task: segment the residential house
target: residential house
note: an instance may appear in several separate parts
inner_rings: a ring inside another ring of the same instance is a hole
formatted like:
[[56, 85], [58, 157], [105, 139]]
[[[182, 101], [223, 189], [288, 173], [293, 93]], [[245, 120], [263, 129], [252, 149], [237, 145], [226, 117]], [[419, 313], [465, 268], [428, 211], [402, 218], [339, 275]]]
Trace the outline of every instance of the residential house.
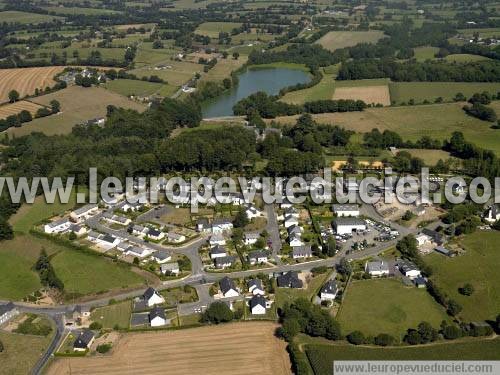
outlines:
[[222, 233], [215, 233], [210, 237], [209, 242], [210, 246], [213, 247], [219, 245], [217, 246], [222, 246], [226, 244], [226, 241]]
[[169, 263], [161, 264], [160, 269], [162, 274], [167, 275], [173, 275], [177, 276], [180, 272], [180, 270], [178, 262], [172, 262], [174, 263]]
[[212, 232], [215, 233], [221, 233], [225, 232], [230, 231], [233, 229], [233, 225], [231, 221], [228, 219], [221, 218], [217, 218], [213, 220], [212, 225]]
[[150, 311], [149, 316], [150, 327], [157, 327], [164, 326], [167, 324], [167, 320], [164, 309], [157, 306], [156, 306]]
[[165, 237], [165, 233], [163, 231], [153, 228], [149, 228], [147, 233], [147, 237], [152, 240], [156, 241], [160, 241], [161, 240]]
[[365, 266], [365, 272], [366, 272], [371, 276], [376, 277], [385, 276], [389, 275], [389, 268], [388, 263], [382, 260], [379, 260], [375, 261], [367, 262]]
[[299, 279], [297, 271], [290, 271], [288, 272], [283, 274], [277, 277], [277, 283], [278, 287], [289, 288], [302, 288], [303, 284], [302, 280]]
[[149, 230], [147, 227], [139, 225], [134, 225], [132, 228], [132, 234], [139, 237], [144, 237], [148, 234]]
[[288, 226], [287, 231], [289, 236], [295, 235], [301, 237], [304, 231], [304, 229], [303, 228], [297, 225], [293, 225], [289, 227]]
[[293, 205], [289, 200], [285, 198], [280, 205], [280, 208], [283, 210], [288, 209], [293, 207]]
[[500, 210], [498, 206], [499, 205], [493, 204], [495, 205], [490, 206], [486, 212], [486, 213], [484, 216], [484, 218], [487, 222], [492, 223], [496, 222], [496, 221], [500, 220]]
[[264, 289], [262, 285], [262, 280], [258, 279], [259, 278], [255, 278], [248, 281], [247, 285], [249, 292], [250, 292], [254, 295], [264, 295], [265, 293]]
[[417, 288], [425, 288], [427, 286], [427, 282], [426, 279], [420, 276], [412, 280]]
[[44, 232], [50, 234], [63, 233], [67, 231], [71, 226], [72, 224], [69, 219], [65, 218], [64, 218], [49, 223], [44, 225]]
[[85, 226], [76, 224], [72, 224], [69, 229], [69, 231], [73, 233], [78, 237], [80, 237], [84, 235], [88, 232], [87, 228]]
[[300, 246], [296, 246], [292, 248], [292, 258], [295, 259], [305, 258], [309, 258], [313, 256], [311, 246], [309, 245], [304, 245]]
[[227, 251], [224, 247], [220, 245], [216, 245], [215, 247], [210, 250], [210, 255], [211, 259], [214, 259], [227, 256]]
[[336, 297], [338, 292], [338, 288], [337, 284], [334, 280], [330, 280], [321, 288], [320, 293], [320, 297], [321, 301], [333, 301]]
[[285, 228], [288, 228], [292, 226], [298, 226], [299, 223], [297, 217], [296, 217], [293, 215], [285, 215], [284, 220], [284, 224]]
[[253, 251], [249, 252], [248, 259], [250, 264], [252, 265], [266, 263], [268, 262], [268, 252], [264, 250], [255, 250], [257, 251]]
[[445, 243], [446, 239], [444, 235], [445, 234], [440, 233], [436, 231], [425, 228], [424, 228], [421, 233], [426, 235], [432, 238], [432, 241], [438, 245], [439, 246], [443, 245]]
[[248, 205], [246, 208], [245, 212], [247, 216], [248, 219], [251, 220], [255, 218], [260, 217], [262, 214], [256, 207], [252, 205]]
[[364, 221], [360, 219], [356, 218], [344, 217], [338, 217], [333, 222], [333, 228], [338, 235], [350, 234], [354, 231], [366, 231], [366, 225]]
[[211, 231], [211, 227], [207, 218], [201, 218], [197, 220], [197, 224], [196, 227], [198, 232], [209, 232]]
[[153, 307], [151, 306], [159, 305], [165, 303], [165, 301], [164, 297], [159, 294], [154, 288], [150, 287], [144, 292], [143, 297], [143, 299], [146, 303], [148, 307]]
[[260, 237], [260, 234], [256, 232], [248, 233], [248, 232], [244, 234], [244, 244], [247, 245], [253, 245], [257, 242]]
[[92, 216], [98, 213], [98, 205], [96, 204], [89, 204], [72, 211], [70, 214], [71, 219], [76, 222], [79, 222], [83, 220], [86, 220]]
[[78, 305], [73, 308], [68, 308], [63, 316], [65, 326], [69, 327], [79, 325], [83, 325], [90, 317], [90, 309], [86, 306]]
[[235, 286], [234, 281], [226, 276], [220, 280], [219, 284], [222, 295], [226, 298], [231, 297], [235, 297], [239, 296], [239, 293]]
[[355, 204], [334, 204], [333, 207], [333, 213], [338, 217], [356, 217], [360, 215], [360, 213], [359, 206]]
[[456, 252], [454, 251], [452, 251], [442, 246], [436, 246], [434, 250], [439, 253], [446, 256], [450, 257], [454, 257], [456, 254]]
[[11, 319], [15, 316], [19, 314], [18, 310], [12, 302], [8, 302], [10, 303], [0, 305], [0, 325], [2, 325]]
[[179, 234], [171, 231], [167, 233], [167, 239], [169, 242], [176, 243], [180, 243], [185, 241], [186, 239], [185, 235]]
[[234, 256], [225, 256], [223, 257], [218, 257], [214, 259], [214, 263], [216, 268], [219, 269], [224, 269], [233, 266], [236, 261], [236, 257]]
[[128, 249], [132, 247], [132, 246], [129, 242], [125, 241], [121, 241], [117, 246], [116, 249], [117, 250], [123, 253], [127, 251]]
[[237, 193], [235, 194], [231, 194], [231, 200], [233, 205], [241, 205], [245, 204], [245, 200], [243, 194], [241, 193]]
[[95, 337], [94, 333], [90, 330], [86, 329], [79, 333], [73, 345], [74, 352], [75, 351], [84, 351], [88, 350], [94, 341]]
[[416, 265], [412, 262], [405, 259], [402, 259], [398, 260], [397, 265], [401, 273], [405, 276], [412, 280], [420, 276], [421, 276], [421, 272]]
[[87, 237], [88, 240], [94, 243], [100, 248], [106, 251], [107, 251], [115, 247], [120, 243], [120, 239], [109, 234], [102, 234], [94, 231], [90, 231]]
[[107, 212], [102, 215], [105, 220], [111, 223], [120, 225], [127, 226], [131, 223], [131, 219], [126, 217], [112, 214], [112, 213]]
[[261, 295], [254, 295], [251, 299], [249, 303], [250, 308], [252, 315], [262, 315], [266, 314], [266, 308], [267, 302], [265, 298]]
[[417, 246], [420, 247], [431, 244], [432, 242], [432, 238], [429, 236], [425, 234], [421, 233], [415, 237], [417, 242]]
[[158, 250], [153, 253], [152, 258], [154, 261], [160, 264], [166, 263], [172, 259], [172, 256], [170, 252], [165, 250]]
[[144, 248], [136, 246], [131, 246], [126, 250], [125, 255], [141, 258], [144, 258], [148, 256], [152, 253], [152, 249]]
[[288, 237], [288, 241], [291, 247], [296, 247], [303, 246], [304, 244], [301, 239], [301, 235], [299, 234], [293, 234]]
[[141, 210], [144, 206], [144, 204], [139, 202], [130, 202], [126, 201], [120, 209], [124, 212], [136, 212]]

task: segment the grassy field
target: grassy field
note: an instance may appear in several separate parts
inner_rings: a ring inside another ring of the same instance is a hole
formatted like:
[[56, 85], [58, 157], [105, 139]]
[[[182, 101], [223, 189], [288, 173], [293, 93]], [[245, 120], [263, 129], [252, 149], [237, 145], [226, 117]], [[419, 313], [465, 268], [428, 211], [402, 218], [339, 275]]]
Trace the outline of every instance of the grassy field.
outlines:
[[[433, 138], [443, 140], [449, 138], [453, 131], [459, 131], [463, 132], [467, 140], [481, 147], [492, 150], [500, 154], [500, 134], [497, 130], [491, 129], [489, 123], [474, 118], [465, 114], [459, 103], [444, 104], [378, 108], [368, 109], [362, 112], [337, 113], [314, 115], [313, 117], [317, 122], [336, 125], [362, 133], [371, 131], [374, 127], [382, 131], [386, 129], [397, 131], [404, 139], [416, 140], [425, 135], [429, 135]], [[296, 123], [297, 116], [276, 118], [279, 123]], [[491, 106], [496, 109], [497, 101]]]
[[422, 159], [427, 166], [433, 166], [441, 159], [444, 161], [449, 158], [450, 158], [450, 154], [447, 152], [442, 150], [424, 149], [400, 149], [400, 151], [405, 151], [410, 153], [413, 157], [417, 157]]
[[437, 328], [446, 315], [444, 309], [433, 300], [426, 290], [419, 289], [412, 287], [405, 287], [401, 281], [393, 279], [384, 279], [374, 280], [353, 281], [350, 285], [337, 317], [343, 329], [346, 334], [355, 330], [359, 330], [365, 334], [376, 335], [380, 333], [388, 333], [398, 338], [405, 333], [408, 328], [416, 327], [421, 321], [427, 321]]
[[276, 304], [277, 308], [281, 307], [287, 302], [292, 302], [296, 299], [301, 297], [305, 298], [310, 299], [318, 292], [320, 287], [325, 283], [327, 278], [329, 274], [325, 273], [326, 274], [321, 274], [311, 279], [306, 289], [280, 288], [276, 288]]
[[335, 89], [335, 80], [338, 70], [338, 66], [334, 66], [329, 69], [323, 69], [323, 77], [321, 81], [316, 85], [312, 87], [303, 90], [293, 91], [286, 94], [281, 100], [288, 103], [297, 104], [302, 104], [309, 101], [328, 99], [332, 99]]
[[426, 46], [424, 47], [420, 47], [414, 48], [414, 56], [417, 61], [424, 61], [428, 59], [432, 59], [431, 60], [435, 58], [435, 54], [439, 51], [439, 47], [434, 47]]
[[164, 80], [170, 85], [179, 87], [194, 77], [195, 73], [203, 71], [203, 65], [182, 61], [172, 61], [163, 59], [156, 63], [163, 62], [172, 67], [169, 69], [157, 71], [153, 70], [149, 67], [143, 67], [132, 70], [130, 73], [135, 74], [139, 77], [154, 75], [158, 76]]
[[375, 105], [380, 104], [386, 106], [391, 105], [391, 100], [388, 85], [381, 85], [379, 86], [369, 86], [361, 87], [357, 86], [353, 87], [338, 87], [335, 91], [333, 98], [335, 100], [344, 99], [357, 100], [361, 100], [368, 104], [373, 104]]
[[335, 360], [498, 360], [500, 349], [500, 338], [492, 339], [470, 340], [463, 342], [441, 342], [433, 345], [384, 348], [355, 346], [346, 344], [309, 344], [304, 347], [315, 374], [327, 374], [332, 372], [332, 362]]
[[105, 88], [111, 91], [119, 94], [125, 96], [135, 95], [138, 96], [148, 96], [156, 93], [162, 88], [163, 84], [151, 82], [136, 80], [120, 79], [116, 79], [118, 80], [109, 81], [105, 84]]
[[0, 69], [0, 103], [8, 101], [8, 93], [12, 90], [17, 90], [21, 97], [34, 94], [36, 88], [44, 89], [48, 86], [53, 86], [55, 83], [53, 77], [65, 68], [60, 66], [56, 66], [54, 67], [17, 68], [11, 69]]
[[[248, 322], [173, 331], [124, 334], [114, 347], [111, 355], [103, 357], [73, 358], [58, 358], [46, 372], [51, 375], [73, 373], [123, 373], [172, 374], [185, 375], [202, 373], [208, 375], [214, 374], [221, 375], [247, 374], [280, 375], [290, 374], [290, 362], [285, 349], [286, 343], [273, 335], [277, 325], [269, 322]], [[221, 366], [221, 356], [232, 358]], [[258, 346], [259, 350], [250, 350], [248, 348]]]
[[241, 23], [229, 22], [205, 22], [198, 26], [198, 27], [195, 31], [196, 34], [209, 36], [211, 38], [218, 38], [220, 32], [226, 32], [230, 34], [233, 29], [241, 26]]
[[90, 255], [74, 251], [67, 250], [59, 253], [52, 258], [51, 262], [57, 275], [64, 282], [66, 293], [76, 293], [81, 295], [99, 293], [114, 289], [129, 288], [135, 286], [139, 286], [143, 284], [143, 279], [137, 274], [133, 272], [126, 266], [114, 263], [108, 259], [102, 257]]
[[49, 22], [55, 19], [63, 19], [60, 17], [27, 12], [15, 11], [2, 11], [0, 14], [0, 23], [12, 23], [31, 24], [35, 24], [45, 22]]
[[91, 314], [91, 320], [102, 324], [103, 328], [112, 328], [117, 325], [123, 328], [128, 328], [130, 323], [130, 318], [132, 310], [132, 301], [125, 301], [115, 304], [100, 308], [95, 309]]
[[217, 63], [209, 72], [202, 75], [201, 81], [221, 81], [225, 78], [229, 78], [232, 71], [236, 70], [246, 63], [248, 57], [242, 55], [236, 60], [230, 57], [226, 59], [219, 58]]
[[489, 60], [489, 58], [484, 56], [475, 55], [467, 54], [452, 54], [445, 57], [445, 60], [451, 62], [460, 62], [458, 63], [471, 62]]
[[49, 105], [50, 101], [55, 99], [59, 101], [61, 105], [61, 113], [51, 116], [34, 120], [26, 125], [19, 128], [11, 128], [7, 130], [8, 135], [21, 136], [36, 131], [42, 132], [48, 135], [61, 134], [68, 134], [75, 125], [97, 117], [104, 117], [106, 114], [106, 107], [111, 104], [120, 107], [142, 111], [147, 107], [103, 88], [97, 87], [85, 88], [77, 86], [71, 86], [66, 89], [32, 99], [33, 102], [43, 105]]
[[360, 43], [375, 43], [385, 35], [382, 31], [374, 30], [369, 31], [332, 31], [323, 36], [317, 43], [318, 43], [327, 49], [333, 51], [337, 49], [354, 46]]
[[32, 368], [41, 355], [47, 348], [52, 338], [52, 334], [46, 337], [40, 336], [25, 335], [10, 333], [4, 331], [0, 331], [0, 340], [4, 346], [4, 351], [0, 353], [0, 375], [22, 375], [30, 373]]
[[454, 98], [456, 94], [460, 92], [468, 98], [475, 93], [485, 91], [496, 94], [500, 89], [500, 83], [478, 83], [456, 82], [391, 82], [389, 86], [390, 88], [391, 100], [396, 103], [407, 102], [411, 99], [414, 99], [416, 103], [420, 103], [427, 99], [430, 102], [434, 101], [436, 98], [441, 97], [446, 101], [450, 101]]
[[48, 12], [53, 12], [60, 15], [90, 15], [111, 14], [119, 14], [123, 12], [119, 11], [102, 8], [97, 8], [75, 7], [69, 7], [51, 6], [49, 7], [43, 7], [43, 9], [50, 11]]
[[[460, 316], [466, 321], [493, 319], [500, 313], [500, 291], [498, 287], [500, 283], [500, 275], [498, 271], [500, 264], [500, 254], [498, 250], [498, 244], [500, 240], [500, 233], [496, 231], [481, 231], [464, 237], [460, 242], [466, 251], [465, 255], [452, 258], [447, 258], [436, 254], [432, 254], [424, 258], [426, 262], [432, 266], [434, 271], [433, 277], [441, 288], [445, 290], [449, 296], [457, 301], [464, 307]], [[474, 293], [470, 296], [462, 296], [457, 290], [466, 283], [471, 283], [474, 287]]]

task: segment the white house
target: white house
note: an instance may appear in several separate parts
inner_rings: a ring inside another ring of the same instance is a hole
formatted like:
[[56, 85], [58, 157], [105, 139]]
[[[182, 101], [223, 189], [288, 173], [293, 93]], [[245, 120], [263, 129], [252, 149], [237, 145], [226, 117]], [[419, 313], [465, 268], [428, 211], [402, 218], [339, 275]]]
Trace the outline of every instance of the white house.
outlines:
[[235, 297], [239, 296], [239, 293], [232, 279], [231, 279], [226, 276], [226, 277], [222, 278], [219, 283], [220, 289], [222, 293], [223, 297], [227, 298], [230, 297]]
[[285, 228], [288, 228], [294, 225], [298, 225], [299, 224], [298, 220], [295, 216], [291, 215], [285, 215], [284, 220], [284, 224]]
[[217, 269], [225, 269], [225, 268], [233, 266], [236, 261], [236, 257], [234, 256], [225, 256], [223, 257], [218, 257], [214, 259], [214, 264]]
[[92, 231], [88, 234], [88, 235], [87, 239], [92, 242], [94, 243], [100, 248], [107, 251], [115, 247], [120, 243], [120, 239], [111, 235], [107, 234], [102, 234]]
[[291, 234], [288, 239], [290, 246], [295, 247], [301, 246], [305, 244], [301, 241], [301, 236], [297, 234]]
[[288, 199], [284, 199], [280, 205], [280, 208], [284, 210], [287, 209], [292, 208], [293, 206], [293, 205]]
[[251, 233], [245, 233], [244, 236], [244, 244], [247, 245], [251, 245], [255, 244], [258, 240], [261, 234], [254, 232]]
[[144, 258], [150, 255], [153, 252], [149, 249], [148, 249], [136, 246], [130, 246], [126, 251], [124, 254], [130, 256], [141, 258]]
[[134, 225], [132, 228], [132, 234], [139, 237], [144, 237], [148, 234], [149, 230], [147, 227], [139, 225]]
[[249, 304], [252, 315], [262, 315], [266, 314], [266, 307], [267, 303], [266, 299], [264, 297], [260, 295], [254, 295], [250, 301]]
[[155, 241], [159, 241], [163, 239], [165, 237], [165, 233], [163, 231], [153, 228], [148, 228], [147, 235], [147, 237]]
[[180, 270], [178, 262], [175, 262], [171, 263], [166, 263], [161, 265], [160, 268], [162, 274], [172, 274], [176, 276], [180, 273]]
[[309, 245], [303, 245], [301, 246], [297, 246], [292, 248], [292, 259], [308, 258], [313, 256], [311, 246]]
[[127, 212], [135, 212], [141, 210], [144, 205], [145, 204], [143, 204], [139, 202], [133, 202], [133, 203], [126, 201], [120, 208], [122, 211]]
[[249, 253], [248, 258], [249, 262], [251, 265], [260, 264], [268, 262], [268, 254], [266, 251], [262, 250], [257, 250]]
[[390, 275], [389, 274], [389, 267], [387, 262], [380, 260], [377, 261], [367, 262], [365, 266], [365, 272], [366, 272], [371, 276], [377, 277]]
[[417, 242], [417, 246], [420, 247], [427, 245], [432, 243], [432, 238], [429, 236], [425, 234], [420, 234], [415, 237]]
[[69, 229], [69, 231], [73, 233], [78, 237], [80, 237], [84, 235], [88, 232], [87, 228], [85, 226], [76, 224], [72, 224]]
[[211, 231], [211, 227], [207, 218], [201, 218], [197, 220], [197, 231], [200, 232], [209, 232]]
[[172, 259], [171, 253], [165, 250], [159, 250], [155, 252], [154, 252], [152, 256], [152, 259], [156, 262], [160, 264], [166, 263]]
[[366, 225], [364, 221], [360, 219], [356, 218], [343, 217], [339, 217], [334, 220], [333, 225], [335, 232], [339, 235], [350, 234], [354, 231], [362, 231], [366, 230]]
[[167, 237], [168, 241], [174, 243], [180, 243], [185, 241], [186, 239], [186, 237], [184, 235], [176, 233], [171, 231], [172, 232], [168, 232]]
[[227, 256], [227, 251], [224, 247], [220, 245], [216, 245], [215, 247], [210, 250], [210, 255], [211, 259], [214, 259]]
[[356, 217], [360, 215], [359, 207], [357, 205], [353, 204], [334, 204], [333, 207], [333, 213], [338, 217]]
[[165, 310], [161, 308], [156, 306], [150, 311], [149, 316], [150, 326], [152, 327], [156, 327], [165, 326], [167, 323], [167, 319], [165, 314]]
[[144, 301], [146, 302], [149, 307], [162, 304], [166, 302], [165, 301], [164, 297], [159, 294], [154, 288], [149, 287], [144, 293], [143, 296]]
[[215, 218], [212, 224], [212, 232], [215, 233], [221, 233], [225, 232], [230, 231], [233, 229], [233, 225], [231, 221], [230, 220], [221, 218], [217, 218], [216, 220]]
[[98, 205], [96, 204], [89, 204], [75, 210], [70, 213], [70, 217], [76, 222], [80, 222], [81, 220], [85, 220], [98, 213]]
[[19, 314], [19, 312], [12, 302], [8, 302], [10, 303], [0, 305], [0, 325], [4, 324], [5, 323], [15, 316]]
[[320, 293], [320, 297], [321, 301], [333, 301], [336, 297], [338, 292], [338, 288], [336, 283], [335, 280], [329, 280], [321, 289]]
[[50, 234], [63, 233], [65, 232], [71, 227], [72, 223], [67, 218], [63, 218], [44, 225], [44, 232]]
[[209, 243], [211, 247], [219, 245], [220, 246], [222, 246], [226, 244], [226, 241], [224, 237], [221, 233], [216, 233], [212, 235], [209, 240]]
[[249, 280], [247, 284], [249, 292], [250, 292], [254, 295], [264, 295], [265, 293], [264, 289], [262, 285], [262, 281], [260, 279], [257, 278]]
[[492, 223], [496, 222], [496, 221], [500, 220], [500, 211], [499, 207], [495, 204], [491, 206], [490, 206], [487, 211], [484, 218], [487, 222]]
[[412, 280], [416, 278], [421, 276], [421, 272], [418, 268], [414, 263], [404, 259], [400, 259], [399, 261], [398, 259], [397, 265], [401, 273]]
[[249, 220], [251, 220], [254, 218], [259, 217], [263, 214], [255, 207], [256, 206], [250, 205], [246, 208], [245, 212]]
[[107, 221], [114, 224], [118, 224], [120, 225], [127, 226], [131, 223], [131, 219], [123, 216], [115, 215], [107, 212], [103, 214], [103, 218]]

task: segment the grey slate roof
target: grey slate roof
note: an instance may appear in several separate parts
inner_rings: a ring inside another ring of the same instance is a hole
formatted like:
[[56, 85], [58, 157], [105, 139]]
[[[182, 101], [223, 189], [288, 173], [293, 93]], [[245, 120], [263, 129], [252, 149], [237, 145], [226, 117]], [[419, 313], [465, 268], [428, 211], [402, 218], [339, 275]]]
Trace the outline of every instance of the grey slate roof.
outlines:
[[385, 272], [389, 272], [389, 267], [387, 262], [382, 261], [378, 260], [380, 261], [375, 261], [369, 262], [367, 263], [366, 270], [368, 273], [373, 272], [380, 272], [384, 271]]
[[148, 288], [147, 288], [143, 295], [143, 296], [145, 300], [149, 300], [154, 294], [157, 294], [157, 292], [154, 288], [150, 287]]
[[252, 309], [257, 306], [259, 305], [265, 308], [266, 306], [266, 299], [262, 296], [258, 295], [254, 295], [250, 301], [250, 308]]
[[165, 310], [157, 306], [150, 311], [149, 316], [150, 321], [152, 321], [154, 318], [159, 317], [165, 320], [166, 320]]
[[359, 209], [359, 207], [355, 204], [333, 204], [333, 210], [334, 212], [345, 211], [358, 211]]
[[83, 330], [85, 331], [81, 331], [79, 335], [75, 341], [73, 347], [76, 348], [83, 349], [87, 349], [90, 343], [94, 337], [94, 333], [90, 330]]
[[248, 289], [249, 289], [254, 286], [263, 291], [262, 282], [260, 279], [256, 278], [248, 281], [247, 285]]
[[14, 304], [11, 302], [9, 302], [9, 303], [1, 305], [0, 306], [0, 316], [1, 316], [9, 312], [15, 308]]
[[223, 257], [218, 257], [214, 259], [214, 261], [216, 268], [220, 268], [224, 266], [229, 264], [232, 265], [235, 263], [236, 259], [236, 257], [234, 256], [225, 256]]
[[295, 271], [290, 271], [286, 273], [277, 277], [277, 281], [278, 287], [298, 288], [302, 288], [303, 284], [302, 279], [301, 281], [298, 277], [298, 273]]
[[345, 217], [339, 217], [334, 220], [334, 224], [337, 225], [365, 225], [365, 222], [361, 219], [357, 218]]
[[229, 291], [232, 290], [236, 290], [235, 284], [234, 284], [233, 280], [229, 278], [227, 276], [222, 279], [221, 279], [219, 283], [221, 291], [225, 294]]
[[336, 294], [338, 290], [337, 283], [334, 281], [336, 280], [330, 280], [322, 287], [321, 292], [321, 293]]

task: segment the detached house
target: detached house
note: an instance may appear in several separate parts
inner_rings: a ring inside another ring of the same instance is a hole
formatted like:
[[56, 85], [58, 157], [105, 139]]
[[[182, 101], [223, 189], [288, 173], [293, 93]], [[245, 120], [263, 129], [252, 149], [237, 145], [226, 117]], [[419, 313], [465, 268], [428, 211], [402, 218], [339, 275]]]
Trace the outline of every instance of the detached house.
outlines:
[[289, 235], [288, 240], [289, 243], [291, 247], [299, 247], [304, 245], [304, 244], [301, 239], [301, 235], [299, 234], [294, 234], [296, 233]]
[[165, 237], [165, 233], [161, 231], [154, 228], [149, 228], [147, 232], [147, 237], [155, 241], [159, 241], [161, 240]]
[[211, 231], [211, 227], [207, 218], [201, 218], [197, 220], [197, 224], [196, 227], [198, 232], [209, 232]]
[[292, 252], [292, 259], [308, 258], [313, 256], [311, 246], [309, 245], [305, 245], [301, 246], [297, 246], [293, 247]]
[[150, 255], [152, 251], [149, 249], [144, 248], [136, 246], [131, 246], [127, 248], [125, 252], [125, 255], [134, 256], [132, 257], [144, 258]]
[[169, 263], [161, 264], [160, 269], [162, 274], [167, 275], [173, 275], [177, 276], [180, 272], [180, 270], [178, 262], [173, 262], [175, 263]]
[[389, 267], [387, 262], [380, 260], [377, 261], [367, 262], [365, 266], [365, 272], [367, 272], [370, 276], [374, 277], [378, 277], [385, 276], [389, 275]]
[[225, 277], [220, 280], [219, 284], [223, 297], [227, 298], [230, 297], [235, 297], [239, 296], [239, 293], [232, 279], [228, 278], [229, 277]]
[[245, 245], [252, 245], [256, 243], [260, 237], [260, 234], [255, 232], [251, 232], [253, 233], [245, 233], [244, 236], [244, 241]]
[[219, 245], [220, 246], [222, 246], [226, 244], [226, 241], [224, 237], [221, 233], [216, 233], [212, 235], [209, 240], [209, 243], [211, 247]]
[[227, 251], [223, 246], [217, 245], [215, 247], [210, 250], [210, 255], [211, 259], [214, 259], [227, 256]]
[[44, 232], [50, 234], [63, 233], [65, 232], [71, 227], [72, 223], [66, 218], [62, 218], [64, 219], [57, 220], [44, 225]]
[[500, 220], [500, 210], [498, 206], [499, 205], [493, 204], [495, 205], [490, 206], [486, 212], [484, 218], [487, 222], [492, 223], [496, 222], [496, 221]]
[[261, 212], [254, 206], [253, 205], [249, 205], [246, 209], [245, 212], [247, 216], [248, 219], [251, 220], [254, 218], [261, 216]]
[[404, 259], [400, 259], [397, 264], [398, 268], [403, 275], [411, 279], [412, 280], [420, 276], [421, 276], [421, 272], [416, 265], [412, 262]]
[[94, 333], [90, 330], [87, 329], [80, 332], [75, 341], [73, 345], [74, 352], [75, 351], [84, 351], [88, 350], [94, 341], [95, 337]]
[[140, 225], [134, 225], [132, 228], [132, 234], [139, 237], [145, 237], [148, 233], [148, 228]]
[[88, 204], [71, 212], [70, 216], [73, 221], [78, 222], [85, 220], [98, 213], [98, 205], [96, 204]]
[[262, 281], [260, 279], [256, 278], [248, 281], [247, 285], [249, 292], [250, 292], [254, 295], [264, 295], [265, 293], [264, 289], [262, 285]]
[[263, 250], [257, 250], [255, 251], [251, 251], [248, 256], [249, 263], [252, 265], [265, 263], [268, 262], [268, 252]]
[[167, 319], [165, 314], [165, 310], [157, 306], [151, 310], [149, 314], [149, 318], [150, 326], [152, 327], [156, 327], [165, 326], [167, 323]]
[[178, 243], [184, 242], [186, 239], [186, 238], [184, 235], [173, 232], [168, 232], [167, 237], [167, 238], [169, 242]]
[[227, 231], [231, 231], [233, 229], [233, 225], [231, 221], [229, 219], [217, 218], [216, 220], [215, 218], [212, 224], [212, 232], [215, 233], [222, 233]]
[[155, 252], [154, 252], [152, 256], [153, 260], [160, 264], [166, 263], [172, 259], [171, 253], [165, 250], [159, 250]]
[[285, 215], [284, 220], [284, 224], [285, 228], [288, 228], [295, 225], [296, 226], [298, 226], [299, 223], [297, 218], [295, 216], [291, 215]]
[[303, 284], [302, 280], [299, 279], [298, 274], [296, 271], [290, 271], [277, 277], [277, 283], [278, 287], [289, 288], [302, 288]]
[[321, 301], [333, 301], [336, 297], [338, 292], [338, 288], [336, 283], [335, 280], [330, 280], [321, 288], [320, 295]]
[[222, 257], [219, 257], [215, 258], [214, 262], [215, 268], [220, 269], [224, 269], [230, 267], [234, 265], [236, 261], [236, 257], [234, 256], [226, 256]]
[[154, 288], [149, 287], [143, 294], [143, 298], [147, 305], [150, 307], [157, 305], [159, 305], [165, 303], [165, 301], [164, 297], [159, 294]]
[[259, 295], [254, 295], [251, 299], [249, 303], [250, 308], [252, 315], [262, 315], [266, 314], [266, 310], [267, 302], [265, 298], [263, 296]]

